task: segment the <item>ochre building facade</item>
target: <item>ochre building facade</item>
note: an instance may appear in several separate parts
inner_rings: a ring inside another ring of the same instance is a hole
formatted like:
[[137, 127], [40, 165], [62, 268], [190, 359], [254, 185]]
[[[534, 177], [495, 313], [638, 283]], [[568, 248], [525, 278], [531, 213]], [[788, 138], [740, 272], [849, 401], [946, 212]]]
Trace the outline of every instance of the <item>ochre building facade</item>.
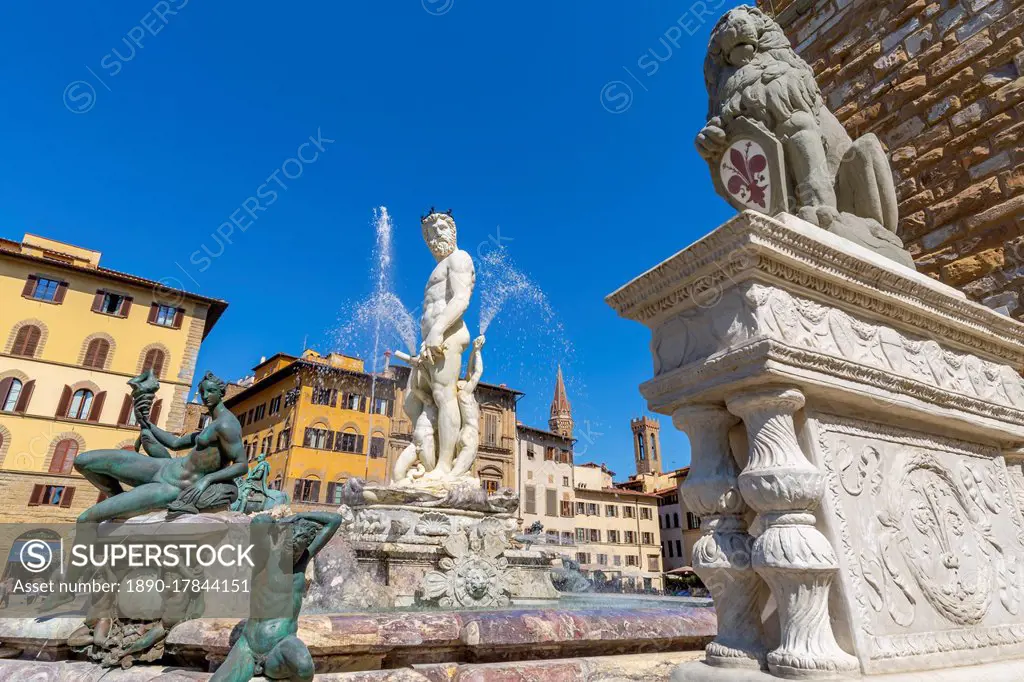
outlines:
[[317, 504], [337, 507], [340, 503], [341, 486], [352, 476], [383, 483], [388, 477], [387, 454], [396, 402], [395, 381], [387, 375], [367, 373], [361, 359], [337, 353], [323, 355], [307, 349], [300, 357], [279, 353], [255, 366], [253, 382], [227, 400], [226, 404], [240, 420], [247, 457], [253, 463], [260, 454], [266, 454], [271, 469], [268, 482], [271, 487], [287, 492], [298, 508], [315, 508]]
[[87, 450], [132, 447], [138, 435], [126, 382], [148, 367], [160, 377], [161, 386], [150, 417], [160, 428], [179, 433], [184, 425], [186, 403], [193, 382], [200, 345], [225, 310], [226, 302], [171, 289], [158, 282], [100, 266], [100, 252], [28, 234], [21, 241], [0, 239], [0, 409], [0, 519], [7, 521], [70, 521], [99, 498], [96, 489], [73, 470], [74, 457]]

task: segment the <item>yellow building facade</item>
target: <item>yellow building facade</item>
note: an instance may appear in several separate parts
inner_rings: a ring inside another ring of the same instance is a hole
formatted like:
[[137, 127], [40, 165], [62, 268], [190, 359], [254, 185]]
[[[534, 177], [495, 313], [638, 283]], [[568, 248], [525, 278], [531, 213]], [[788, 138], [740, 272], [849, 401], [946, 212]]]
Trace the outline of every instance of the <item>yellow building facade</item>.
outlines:
[[614, 487], [612, 473], [603, 465], [587, 463], [574, 467], [577, 560], [583, 571], [592, 577], [607, 580], [616, 580], [635, 589], [660, 590], [663, 586], [658, 495]]
[[340, 486], [352, 476], [379, 482], [387, 481], [388, 446], [395, 406], [395, 380], [388, 375], [367, 373], [361, 359], [335, 353], [323, 356], [309, 349], [299, 357], [279, 353], [254, 367], [253, 382], [225, 402], [240, 421], [247, 454], [252, 463], [260, 453], [266, 454], [271, 470], [268, 483], [273, 488], [287, 492], [297, 507], [340, 504]]
[[28, 234], [19, 242], [0, 238], [0, 520], [11, 522], [34, 520], [73, 520], [81, 510], [97, 502], [98, 492], [72, 469], [76, 455], [87, 450], [131, 447], [139, 433], [130, 408], [128, 379], [151, 367], [162, 382], [151, 416], [157, 425], [171, 432], [181, 432], [200, 345], [227, 307], [225, 302], [169, 288], [161, 283], [99, 266], [102, 253]]

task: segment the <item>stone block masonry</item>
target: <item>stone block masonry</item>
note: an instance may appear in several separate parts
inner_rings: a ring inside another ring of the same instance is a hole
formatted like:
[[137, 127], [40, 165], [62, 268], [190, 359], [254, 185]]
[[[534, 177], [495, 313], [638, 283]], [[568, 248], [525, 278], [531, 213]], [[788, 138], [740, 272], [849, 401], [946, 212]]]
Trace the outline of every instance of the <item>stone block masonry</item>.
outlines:
[[757, 3], [781, 24], [798, 52], [813, 68], [825, 101], [854, 138], [873, 131], [890, 153], [900, 205], [899, 235], [923, 273], [961, 289], [973, 299], [1018, 319], [1024, 318], [1024, 92], [1024, 0], [920, 0], [893, 2], [878, 0], [777, 0]]

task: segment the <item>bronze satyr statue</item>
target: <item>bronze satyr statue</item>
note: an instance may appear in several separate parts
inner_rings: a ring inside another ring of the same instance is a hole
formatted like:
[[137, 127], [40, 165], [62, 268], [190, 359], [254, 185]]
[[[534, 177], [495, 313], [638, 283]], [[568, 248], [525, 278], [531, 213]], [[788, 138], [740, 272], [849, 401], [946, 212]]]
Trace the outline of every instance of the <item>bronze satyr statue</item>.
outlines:
[[287, 505], [289, 501], [288, 495], [282, 491], [275, 490], [267, 486], [267, 479], [270, 473], [270, 466], [266, 459], [266, 453], [260, 453], [257, 458], [256, 466], [249, 471], [248, 475], [237, 480], [238, 492], [238, 498], [231, 506], [231, 510], [246, 513], [268, 511], [276, 506]]
[[308, 563], [327, 543], [343, 523], [341, 515], [325, 512], [303, 512], [276, 520], [273, 514], [262, 514], [253, 518], [251, 527], [253, 544], [253, 577], [250, 596], [250, 617], [244, 624], [240, 635], [223, 663], [214, 674], [209, 682], [247, 682], [258, 674], [272, 680], [288, 680], [292, 682], [307, 682], [314, 677], [314, 664], [307, 647], [297, 636], [299, 615], [305, 590], [305, 574]]

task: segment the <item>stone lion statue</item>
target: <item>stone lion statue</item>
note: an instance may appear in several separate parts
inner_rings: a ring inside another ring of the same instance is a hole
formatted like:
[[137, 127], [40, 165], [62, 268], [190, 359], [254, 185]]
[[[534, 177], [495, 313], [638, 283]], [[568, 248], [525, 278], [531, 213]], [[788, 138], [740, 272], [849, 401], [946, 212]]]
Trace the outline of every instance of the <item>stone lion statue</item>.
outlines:
[[774, 136], [782, 144], [786, 171], [795, 193], [795, 212], [800, 218], [840, 235], [913, 268], [913, 262], [895, 233], [898, 219], [897, 198], [886, 154], [876, 135], [868, 133], [853, 141], [833, 114], [825, 106], [810, 66], [794, 51], [779, 25], [756, 7], [740, 6], [723, 15], [712, 31], [704, 66], [709, 103], [708, 122], [696, 137], [697, 150], [713, 168], [726, 148], [730, 123], [743, 116]]

